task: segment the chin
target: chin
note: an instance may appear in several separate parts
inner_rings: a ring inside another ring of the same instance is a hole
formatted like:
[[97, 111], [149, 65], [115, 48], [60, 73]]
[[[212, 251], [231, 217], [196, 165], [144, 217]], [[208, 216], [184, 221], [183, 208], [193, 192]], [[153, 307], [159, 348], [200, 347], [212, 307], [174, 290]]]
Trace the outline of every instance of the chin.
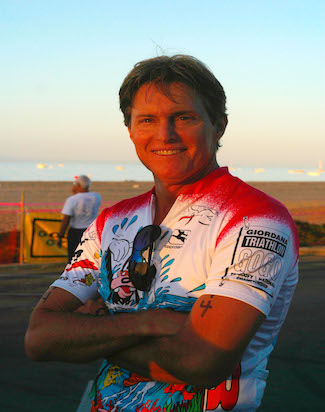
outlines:
[[169, 172], [166, 170], [162, 173], [154, 173], [153, 171], [154, 176], [162, 182], [180, 184], [184, 182], [189, 179], [191, 174], [182, 172], [175, 173], [175, 170]]

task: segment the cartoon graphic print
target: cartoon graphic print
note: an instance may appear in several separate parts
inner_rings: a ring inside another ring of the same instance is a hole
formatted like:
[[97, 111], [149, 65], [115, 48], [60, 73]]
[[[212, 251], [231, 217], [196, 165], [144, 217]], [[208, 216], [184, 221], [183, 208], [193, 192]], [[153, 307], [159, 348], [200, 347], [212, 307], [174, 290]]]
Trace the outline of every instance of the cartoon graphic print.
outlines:
[[236, 405], [238, 400], [239, 394], [239, 381], [241, 374], [241, 364], [239, 363], [236, 368], [232, 375], [230, 385], [227, 385], [227, 380], [218, 385], [216, 388], [209, 389], [208, 392], [206, 410], [208, 411], [212, 411], [218, 408], [220, 405], [223, 411], [229, 411], [233, 409]]
[[109, 386], [113, 384], [119, 383], [121, 377], [123, 373], [121, 369], [117, 366], [110, 367], [105, 378], [103, 382], [103, 388]]
[[218, 211], [212, 208], [202, 205], [193, 205], [188, 208], [188, 209], [185, 213], [187, 214], [186, 215], [180, 218], [179, 221], [185, 221], [186, 225], [192, 222], [193, 219], [197, 220], [201, 225], [205, 225], [207, 226], [211, 224], [212, 220], [218, 213]]
[[[182, 281], [182, 275], [170, 277], [169, 273], [176, 258], [171, 257], [169, 253], [162, 256], [160, 262], [157, 262], [160, 268], [159, 278], [157, 279], [156, 286], [154, 293], [154, 298], [150, 300], [147, 305], [148, 308], [171, 308], [174, 310], [189, 312], [196, 300], [196, 298], [191, 296], [193, 292], [205, 289], [205, 284], [200, 285], [194, 289], [187, 292], [185, 296], [181, 296], [171, 293], [171, 289], [173, 288], [174, 284]], [[162, 249], [168, 250], [168, 246], [173, 242], [173, 233], [168, 230], [163, 233], [159, 242], [157, 245], [157, 255], [162, 255]], [[185, 231], [188, 235], [191, 231]]]
[[85, 260], [78, 261], [74, 263], [69, 267], [66, 268], [67, 273], [68, 272], [75, 268], [79, 267], [87, 269], [99, 270], [98, 269], [93, 262], [92, 262], [87, 259], [83, 259]]
[[[112, 229], [113, 235], [107, 249], [103, 255], [100, 277], [100, 292], [108, 304], [109, 309], [116, 311], [130, 310], [151, 309], [159, 307], [167, 307], [182, 311], [190, 311], [196, 299], [190, 296], [191, 290], [184, 296], [178, 296], [171, 293], [174, 283], [182, 280], [181, 276], [169, 278], [169, 272], [174, 261], [167, 253], [161, 258], [159, 253], [169, 240], [172, 234], [170, 230], [164, 230], [156, 246], [155, 259], [160, 260], [155, 262], [159, 268], [159, 288], [150, 290], [150, 300], [149, 293], [136, 290], [130, 281], [127, 270], [132, 248], [132, 242], [127, 232], [137, 220], [135, 216], [129, 220], [125, 219]], [[133, 410], [141, 412], [156, 411], [175, 411], [202, 410], [204, 399], [204, 390], [186, 385], [171, 385], [152, 381], [119, 368], [106, 362], [106, 367], [97, 378], [97, 389], [101, 391], [97, 399], [98, 410], [121, 411]], [[205, 286], [201, 285], [197, 290], [202, 290]]]
[[73, 283], [80, 282], [86, 285], [87, 286], [91, 286], [92, 284], [95, 280], [95, 278], [91, 275], [93, 274], [89, 273], [87, 274], [82, 278], [81, 279], [73, 280]]
[[[90, 395], [93, 399], [93, 410], [97, 410], [94, 406], [97, 405], [98, 410], [116, 412], [131, 411], [147, 412], [152, 411], [160, 412], [167, 411], [202, 411], [204, 400], [204, 389], [189, 385], [175, 385], [159, 383], [154, 382], [140, 376], [121, 369], [116, 366], [109, 366], [102, 369], [96, 379]], [[95, 393], [100, 387], [103, 391], [96, 398]], [[121, 380], [123, 383], [123, 390], [118, 384]]]
[[127, 240], [127, 232], [134, 225], [138, 218], [137, 216], [133, 216], [130, 220], [128, 218], [124, 218], [120, 224], [116, 224], [112, 229], [113, 234], [112, 239], [103, 255], [99, 279], [99, 291], [103, 298], [107, 303], [109, 308], [113, 310], [117, 310], [114, 304], [133, 306], [139, 302], [139, 293], [133, 285], [129, 278], [127, 267], [128, 265], [128, 259], [132, 246], [129, 240]]

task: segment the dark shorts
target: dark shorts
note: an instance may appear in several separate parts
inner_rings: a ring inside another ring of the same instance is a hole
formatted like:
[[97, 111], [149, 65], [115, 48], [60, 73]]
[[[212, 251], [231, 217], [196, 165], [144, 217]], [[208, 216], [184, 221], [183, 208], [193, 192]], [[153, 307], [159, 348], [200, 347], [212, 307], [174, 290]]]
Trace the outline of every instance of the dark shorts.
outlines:
[[69, 228], [67, 237], [68, 243], [68, 259], [70, 263], [75, 251], [75, 250], [80, 242], [83, 233], [86, 229], [87, 228], [81, 229]]

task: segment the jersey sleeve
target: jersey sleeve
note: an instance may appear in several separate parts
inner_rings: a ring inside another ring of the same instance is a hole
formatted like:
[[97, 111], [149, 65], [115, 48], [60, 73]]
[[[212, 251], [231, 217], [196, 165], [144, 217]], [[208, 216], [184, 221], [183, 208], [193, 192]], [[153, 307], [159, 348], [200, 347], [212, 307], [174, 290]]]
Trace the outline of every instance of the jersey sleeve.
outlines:
[[205, 293], [231, 297], [247, 303], [255, 307], [267, 316], [272, 308], [273, 303], [279, 294], [280, 290], [285, 283], [291, 287], [296, 285], [298, 277], [297, 268], [297, 245], [295, 229], [290, 222], [259, 217], [247, 220], [243, 219], [241, 223], [234, 226], [228, 225], [220, 235], [217, 242], [206, 284]]
[[88, 300], [97, 296], [98, 278], [101, 258], [100, 257], [100, 240], [96, 226], [98, 222], [95, 220], [84, 233], [71, 261], [66, 267], [60, 278], [55, 281], [51, 286], [59, 287], [71, 293], [84, 303]]

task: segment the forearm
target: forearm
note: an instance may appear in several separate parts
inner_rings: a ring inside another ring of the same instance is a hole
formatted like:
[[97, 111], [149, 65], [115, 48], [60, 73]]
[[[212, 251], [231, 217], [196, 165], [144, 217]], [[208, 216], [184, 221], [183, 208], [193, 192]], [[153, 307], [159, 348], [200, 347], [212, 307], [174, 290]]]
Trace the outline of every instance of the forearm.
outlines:
[[70, 218], [71, 217], [67, 215], [63, 215], [63, 218], [61, 223], [60, 228], [58, 235], [59, 238], [62, 238], [64, 235], [68, 226], [69, 226]]
[[109, 356], [109, 360], [121, 367], [147, 378], [162, 382], [173, 384], [180, 384], [184, 383], [209, 387], [216, 386], [228, 376], [236, 366], [236, 362], [233, 362], [233, 355], [222, 350], [216, 351], [216, 348], [207, 343], [202, 345], [202, 341], [196, 336], [191, 333], [190, 335], [183, 330], [180, 334], [155, 338]]
[[112, 315], [94, 316], [85, 313], [42, 310], [38, 310], [32, 317], [26, 336], [26, 351], [29, 357], [35, 360], [52, 360], [82, 363], [109, 356], [117, 352], [131, 347], [151, 338], [174, 333], [180, 328], [181, 316], [170, 321], [170, 310], [145, 311]]
[[209, 387], [217, 385], [231, 375], [240, 361], [245, 349], [261, 324], [264, 318], [263, 314], [253, 307], [231, 298], [209, 295], [204, 295], [196, 301], [183, 327], [174, 335], [160, 337], [151, 341], [147, 341], [129, 349], [120, 352], [110, 358], [118, 365], [124, 368], [148, 378], [173, 384], [181, 382]]
[[26, 335], [27, 348], [27, 352], [30, 357], [35, 360], [52, 360], [82, 363], [101, 358], [116, 351], [127, 348], [140, 342], [149, 336], [149, 332], [146, 328], [147, 321], [136, 327], [132, 314], [127, 314], [119, 316], [106, 316], [97, 317], [80, 313], [52, 312], [42, 313], [42, 319], [37, 319], [31, 322], [30, 326]]

